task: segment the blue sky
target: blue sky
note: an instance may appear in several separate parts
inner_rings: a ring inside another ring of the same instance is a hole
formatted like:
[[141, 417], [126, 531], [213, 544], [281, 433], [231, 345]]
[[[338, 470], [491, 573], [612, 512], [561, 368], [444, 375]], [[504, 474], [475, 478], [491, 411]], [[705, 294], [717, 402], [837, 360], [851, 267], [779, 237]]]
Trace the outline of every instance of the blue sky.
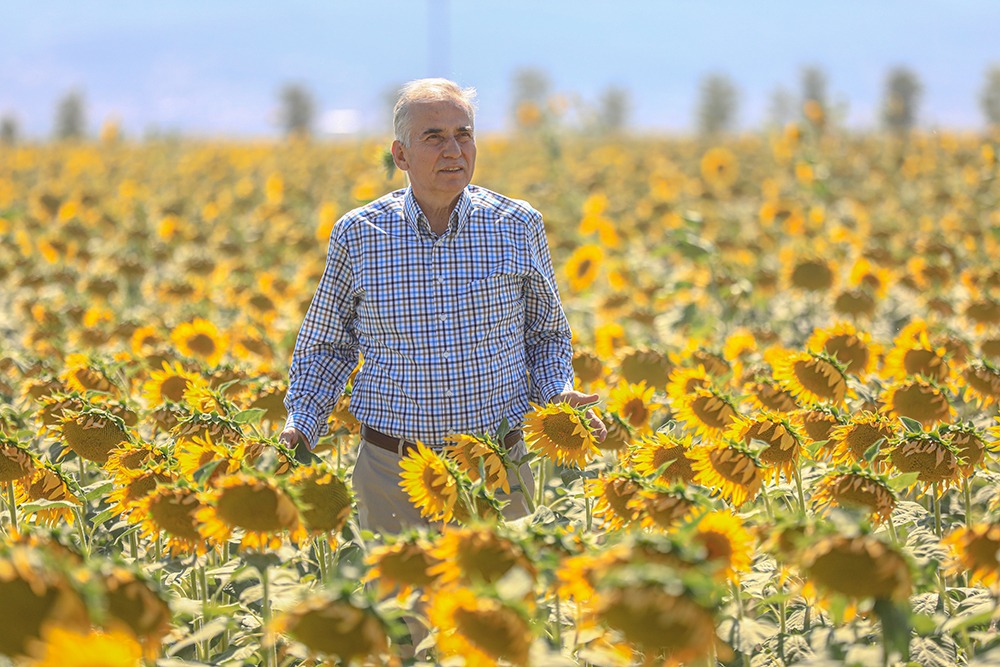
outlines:
[[978, 128], [983, 123], [977, 100], [988, 66], [1000, 64], [1000, 3], [995, 0], [836, 0], [731, 0], [365, 0], [361, 2], [316, 1], [180, 0], [162, 3], [96, 0], [6, 1], [0, 9], [0, 113], [14, 113], [24, 133], [39, 137], [51, 131], [55, 101], [72, 87], [84, 92], [91, 128], [116, 115], [127, 133], [140, 134], [151, 128], [204, 135], [275, 135], [278, 90], [288, 81], [303, 83], [314, 93], [321, 115], [350, 108], [361, 130], [383, 133], [385, 93], [411, 78], [443, 74], [480, 90], [479, 130], [501, 130], [507, 125], [512, 73], [523, 66], [545, 70], [555, 90], [592, 104], [609, 84], [624, 87], [631, 96], [633, 126], [675, 132], [693, 127], [699, 80], [713, 71], [730, 76], [740, 90], [740, 126], [751, 127], [764, 121], [773, 91], [780, 86], [797, 94], [802, 66], [817, 65], [828, 73], [830, 100], [840, 105], [847, 123], [858, 128], [876, 127], [886, 72], [900, 64], [916, 70], [924, 86], [918, 121], [929, 127]]

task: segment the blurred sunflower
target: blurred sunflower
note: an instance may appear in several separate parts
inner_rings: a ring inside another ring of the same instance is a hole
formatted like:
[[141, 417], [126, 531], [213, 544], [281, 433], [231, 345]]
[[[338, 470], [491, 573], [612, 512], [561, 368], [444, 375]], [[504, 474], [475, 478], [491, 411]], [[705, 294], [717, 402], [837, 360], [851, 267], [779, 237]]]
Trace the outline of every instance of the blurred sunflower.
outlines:
[[161, 485], [137, 502], [133, 512], [128, 517], [129, 522], [140, 526], [141, 533], [144, 538], [154, 541], [161, 537], [165, 537], [164, 546], [167, 552], [174, 557], [182, 557], [191, 554], [201, 555], [215, 548], [217, 541], [205, 538], [199, 530], [200, 524], [197, 513], [205, 507], [197, 491], [183, 482], [171, 485]]
[[657, 389], [665, 388], [670, 378], [673, 369], [673, 365], [668, 356], [662, 352], [649, 348], [627, 348], [618, 352], [617, 372], [624, 382], [631, 384], [645, 383], [646, 386]]
[[497, 665], [527, 665], [533, 634], [526, 612], [495, 597], [475, 593], [468, 588], [460, 587], [433, 596], [428, 611], [428, 615], [431, 625], [438, 628], [437, 645], [441, 656], [461, 656], [466, 667], [493, 667]]
[[961, 527], [954, 530], [943, 539], [942, 543], [950, 552], [951, 558], [944, 572], [949, 576], [967, 574], [971, 585], [977, 583], [990, 588], [995, 587], [1000, 579], [1000, 524], [987, 523]]
[[145, 578], [124, 567], [114, 566], [109, 571], [100, 573], [106, 608], [104, 627], [112, 632], [125, 632], [139, 642], [147, 659], [154, 660], [160, 653], [162, 641], [172, 628], [172, 614], [167, 602]]
[[624, 329], [620, 323], [616, 322], [609, 322], [598, 325], [595, 329], [594, 334], [595, 339], [594, 346], [595, 351], [599, 358], [603, 360], [611, 360], [615, 355], [617, 350], [626, 345], [627, 341]]
[[586, 480], [585, 489], [586, 495], [594, 499], [593, 515], [598, 518], [612, 531], [621, 530], [637, 523], [640, 517], [640, 511], [630, 504], [644, 487], [641, 480], [626, 472], [612, 472], [600, 475], [596, 478]]
[[601, 268], [604, 258], [604, 252], [601, 246], [593, 244], [585, 244], [578, 247], [567, 260], [564, 269], [570, 288], [573, 292], [580, 292], [585, 290], [593, 284]]
[[974, 402], [976, 406], [981, 408], [1000, 403], [1000, 368], [989, 362], [982, 360], [975, 360], [960, 372], [958, 383], [959, 387], [964, 387], [962, 397], [965, 402]]
[[207, 381], [199, 374], [185, 370], [178, 361], [171, 366], [166, 362], [162, 362], [162, 369], [152, 371], [148, 380], [143, 384], [142, 395], [147, 406], [157, 406], [166, 401], [174, 403], [181, 403], [188, 388], [194, 386], [207, 386]]
[[410, 596], [414, 591], [425, 590], [435, 585], [438, 577], [430, 573], [430, 569], [441, 562], [431, 554], [432, 544], [423, 536], [411, 534], [395, 537], [390, 543], [376, 546], [366, 555], [366, 563], [370, 566], [363, 580], [367, 583], [373, 583], [377, 587], [379, 598], [394, 594], [400, 602]]
[[575, 377], [582, 382], [585, 387], [592, 385], [603, 378], [605, 371], [604, 365], [600, 358], [591, 351], [580, 349], [575, 349], [572, 363]]
[[694, 460], [692, 467], [696, 473], [695, 481], [719, 494], [734, 506], [739, 507], [756, 497], [761, 488], [763, 480], [763, 467], [755, 455], [743, 444], [723, 439], [715, 445], [705, 445], [692, 448], [687, 455]]
[[444, 456], [426, 447], [418, 441], [416, 450], [411, 450], [400, 462], [401, 473], [399, 486], [406, 492], [414, 506], [418, 508], [421, 515], [433, 521], [449, 522], [454, 518], [455, 505], [459, 495], [458, 471], [456, 466]]
[[825, 353], [801, 352], [788, 354], [778, 362], [775, 368], [774, 377], [800, 401], [808, 403], [821, 403], [828, 402], [839, 405], [843, 403], [849, 392], [846, 376], [835, 360], [826, 358]]
[[678, 438], [657, 432], [647, 439], [642, 440], [635, 447], [631, 457], [632, 464], [637, 473], [647, 477], [659, 473], [659, 479], [665, 482], [677, 482], [688, 484], [694, 480], [695, 474], [692, 465], [694, 460], [687, 454], [693, 447], [692, 437], [688, 435], [683, 438]]
[[829, 328], [815, 330], [806, 343], [808, 351], [825, 353], [844, 366], [844, 372], [862, 378], [875, 372], [878, 363], [879, 349], [867, 332], [859, 332], [849, 323], [840, 322]]
[[507, 473], [509, 461], [506, 448], [496, 443], [490, 438], [481, 438], [470, 435], [457, 435], [451, 437], [451, 442], [444, 451], [473, 482], [480, 480], [480, 462], [486, 475], [485, 484], [488, 491], [492, 493], [502, 489], [507, 495], [511, 492]]
[[693, 543], [700, 545], [705, 549], [705, 559], [714, 569], [715, 575], [735, 582], [738, 578], [738, 573], [749, 571], [756, 544], [753, 536], [743, 525], [743, 520], [729, 511], [714, 511], [705, 514], [695, 520], [690, 537]]
[[142, 660], [142, 648], [138, 641], [127, 632], [119, 631], [106, 632], [94, 629], [83, 631], [53, 627], [46, 635], [44, 642], [37, 646], [34, 652], [36, 659], [30, 662], [31, 667], [140, 667]]
[[684, 495], [681, 490], [673, 490], [658, 484], [650, 484], [641, 489], [634, 497], [629, 500], [629, 509], [638, 512], [642, 527], [646, 529], [657, 529], [663, 531], [670, 531], [697, 509], [698, 504]]
[[204, 538], [220, 543], [228, 541], [235, 530], [244, 531], [240, 548], [267, 550], [274, 550], [281, 546], [283, 536], [288, 535], [291, 541], [298, 544], [307, 539], [297, 508], [290, 496], [274, 480], [242, 472], [217, 478], [208, 492], [204, 494], [204, 505], [195, 511], [195, 519], [200, 523], [199, 530]]
[[295, 470], [288, 479], [289, 489], [298, 507], [301, 518], [306, 530], [314, 535], [325, 536], [332, 545], [336, 542], [336, 538], [350, 517], [352, 510], [352, 493], [347, 484], [334, 472], [330, 470], [323, 463], [310, 466], [302, 466]]
[[618, 414], [634, 429], [640, 433], [650, 432], [650, 420], [653, 410], [651, 403], [655, 390], [653, 386], [647, 387], [644, 381], [637, 384], [630, 384], [623, 380], [618, 383], [611, 391], [608, 400], [608, 409]]
[[890, 378], [901, 381], [910, 376], [921, 376], [935, 382], [940, 383], [946, 381], [950, 376], [951, 372], [946, 358], [947, 352], [945, 348], [933, 346], [929, 340], [926, 332], [922, 332], [918, 341], [897, 341], [893, 348], [886, 356], [884, 362], [883, 377]]
[[737, 415], [733, 400], [727, 395], [713, 387], [700, 387], [680, 399], [674, 406], [676, 416], [691, 430], [707, 438], [712, 437], [717, 437], [732, 424]]
[[830, 472], [817, 483], [812, 495], [813, 507], [820, 512], [832, 505], [843, 507], [856, 507], [867, 511], [876, 525], [888, 520], [896, 505], [896, 497], [884, 476], [857, 468], [844, 472]]
[[386, 622], [371, 604], [343, 594], [326, 593], [313, 596], [296, 604], [276, 618], [270, 631], [276, 634], [284, 634], [303, 644], [313, 653], [336, 659], [337, 664], [350, 665], [360, 661], [370, 665], [374, 660], [383, 665], [399, 665], [398, 659], [390, 655]]
[[951, 405], [945, 390], [938, 384], [919, 377], [912, 377], [905, 380], [893, 383], [884, 392], [880, 400], [884, 403], [884, 411], [897, 417], [906, 417], [916, 420], [926, 427], [952, 419], [956, 413], [955, 408]]
[[470, 528], [446, 525], [441, 534], [430, 550], [430, 554], [437, 562], [428, 568], [427, 573], [435, 578], [439, 587], [480, 583], [493, 584], [514, 569], [519, 569], [534, 579], [537, 570], [520, 544], [499, 534], [490, 527]]
[[140, 470], [145, 463], [158, 464], [164, 464], [168, 463], [169, 458], [163, 449], [144, 441], [138, 441], [121, 445], [111, 451], [103, 466], [104, 470], [114, 476], [123, 470]]
[[133, 354], [138, 358], [142, 358], [157, 348], [164, 340], [159, 331], [156, 327], [150, 325], [138, 326], [131, 334], [130, 339], [130, 346]]
[[196, 318], [192, 321], [179, 324], [170, 333], [171, 340], [180, 353], [188, 357], [203, 360], [210, 367], [218, 365], [226, 351], [228, 344], [227, 337], [223, 335], [213, 323], [202, 318]]
[[93, 391], [118, 395], [119, 389], [110, 378], [102, 363], [85, 354], [75, 353], [68, 355], [65, 359], [63, 372], [59, 376], [69, 390], [84, 393], [88, 391]]
[[788, 267], [785, 281], [788, 286], [810, 292], [829, 292], [835, 285], [839, 269], [835, 262], [821, 257], [802, 257], [785, 265]]
[[533, 405], [534, 411], [525, 416], [525, 442], [531, 448], [540, 452], [560, 465], [584, 468], [589, 461], [600, 454], [600, 450], [596, 447], [593, 436], [581, 412], [565, 402], [549, 403], [544, 407]]
[[700, 166], [701, 174], [706, 184], [714, 190], [727, 190], [735, 183], [739, 175], [739, 166], [734, 154], [724, 147], [713, 147], [704, 153], [701, 159]]
[[912, 591], [912, 575], [906, 558], [895, 549], [868, 535], [855, 536], [836, 535], [819, 539], [803, 551], [801, 558], [803, 570], [810, 583], [821, 589], [853, 599], [886, 598], [896, 600], [906, 600]]

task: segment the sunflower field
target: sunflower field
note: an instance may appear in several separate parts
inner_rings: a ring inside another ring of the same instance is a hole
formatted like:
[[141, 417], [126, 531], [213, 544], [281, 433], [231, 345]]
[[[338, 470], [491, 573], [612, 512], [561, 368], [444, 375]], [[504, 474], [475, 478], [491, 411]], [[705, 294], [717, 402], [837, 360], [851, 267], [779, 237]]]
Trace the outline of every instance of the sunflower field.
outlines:
[[386, 166], [381, 142], [125, 141], [109, 131], [100, 141], [0, 147], [0, 652], [0, 665], [161, 665], [505, 665], [1000, 666], [1000, 423], [1000, 136], [938, 132], [905, 136], [843, 133], [813, 119], [772, 132], [718, 139], [640, 136], [593, 138], [547, 132], [482, 138], [476, 183], [530, 202], [543, 212], [565, 307], [575, 333], [574, 367], [580, 390], [598, 393], [608, 438], [597, 444], [580, 412], [565, 405], [537, 406], [524, 425], [535, 486], [529, 517], [505, 524], [496, 495], [520, 484], [498, 434], [462, 434], [444, 453], [422, 448], [404, 462], [403, 485], [433, 526], [392, 536], [359, 531], [350, 478], [359, 438], [347, 388], [312, 465], [302, 465], [277, 441], [294, 339], [323, 268], [328, 236], [340, 215], [405, 183]]

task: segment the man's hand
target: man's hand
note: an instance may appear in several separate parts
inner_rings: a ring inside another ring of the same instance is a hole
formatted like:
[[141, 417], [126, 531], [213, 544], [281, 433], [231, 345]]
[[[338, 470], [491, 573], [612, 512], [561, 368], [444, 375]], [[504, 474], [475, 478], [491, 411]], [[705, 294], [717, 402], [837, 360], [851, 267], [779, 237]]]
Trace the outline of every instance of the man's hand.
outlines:
[[[597, 403], [600, 400], [598, 394], [587, 394], [573, 390], [558, 394], [551, 399], [551, 403], [565, 402], [574, 407], [578, 407]], [[607, 429], [604, 423], [593, 409], [588, 409], [586, 413], [593, 434], [597, 442], [603, 442], [607, 435]]]
[[293, 451], [297, 461], [305, 465], [309, 465], [320, 460], [310, 449], [306, 437], [297, 429], [293, 427], [289, 427], [282, 431], [278, 438], [280, 442]]

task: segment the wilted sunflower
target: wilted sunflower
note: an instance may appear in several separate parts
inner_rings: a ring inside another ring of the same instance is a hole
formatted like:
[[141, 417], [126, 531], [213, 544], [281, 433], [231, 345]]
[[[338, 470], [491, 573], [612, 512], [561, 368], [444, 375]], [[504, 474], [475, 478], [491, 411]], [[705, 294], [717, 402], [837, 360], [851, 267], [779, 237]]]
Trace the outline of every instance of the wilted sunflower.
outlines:
[[802, 352], [788, 354], [778, 362], [775, 368], [774, 377], [800, 401], [808, 403], [825, 403], [842, 404], [848, 393], [847, 378], [835, 361], [825, 357], [823, 353]]
[[695, 520], [690, 537], [691, 541], [705, 548], [705, 559], [715, 570], [716, 577], [738, 580], [738, 573], [748, 571], [751, 564], [755, 546], [753, 535], [743, 525], [743, 520], [728, 511], [714, 511], [703, 515]]
[[535, 567], [518, 543], [499, 534], [490, 527], [471, 528], [446, 526], [429, 553], [437, 562], [428, 569], [428, 574], [435, 577], [440, 587], [454, 584], [469, 585], [476, 583], [493, 584], [513, 569], [518, 567], [534, 579]]
[[406, 492], [414, 506], [418, 509], [421, 515], [433, 521], [447, 522], [453, 520], [456, 503], [459, 493], [458, 471], [446, 457], [426, 447], [418, 440], [416, 450], [411, 450], [400, 462], [401, 473], [399, 486]]
[[351, 515], [352, 507], [352, 497], [351, 490], [341, 478], [323, 464], [299, 467], [288, 479], [289, 487], [299, 509], [300, 516], [307, 531], [314, 534], [323, 535], [333, 543]]
[[894, 548], [869, 535], [855, 536], [836, 535], [820, 539], [803, 551], [801, 559], [803, 570], [811, 583], [822, 589], [853, 599], [882, 598], [905, 601], [912, 591], [912, 578], [909, 566], [904, 556]]
[[68, 476], [55, 464], [40, 462], [31, 474], [15, 481], [16, 501], [18, 507], [28, 502], [42, 500], [69, 503], [71, 507], [55, 506], [38, 510], [35, 514], [38, 522], [52, 526], [61, 523], [74, 524], [75, 515], [72, 505], [81, 505], [82, 501], [77, 497], [71, 489]]
[[433, 595], [428, 611], [431, 626], [438, 628], [437, 645], [442, 657], [461, 656], [466, 667], [492, 667], [505, 664], [523, 666], [528, 664], [529, 652], [533, 638], [533, 633], [526, 613], [509, 603], [492, 596], [477, 594], [464, 586]]
[[509, 495], [511, 491], [507, 473], [509, 461], [506, 448], [487, 437], [482, 438], [470, 435], [457, 435], [450, 438], [451, 442], [445, 449], [446, 453], [473, 482], [480, 480], [480, 462], [486, 475], [485, 484], [487, 490], [492, 493], [500, 490]]
[[650, 419], [653, 409], [651, 403], [655, 390], [653, 386], [647, 387], [644, 381], [637, 384], [632, 384], [622, 381], [611, 390], [608, 403], [608, 408], [619, 415], [634, 429], [641, 433], [650, 432]]
[[398, 664], [398, 660], [388, 654], [387, 623], [371, 604], [346, 595], [326, 593], [314, 596], [299, 603], [276, 618], [270, 631], [279, 634], [284, 634], [303, 644], [312, 652], [337, 659], [337, 664], [349, 665], [359, 661], [369, 662], [376, 660], [381, 664]]
[[[897, 429], [894, 422], [883, 414], [870, 412], [862, 410], [851, 417], [847, 423], [833, 429], [830, 440], [826, 448], [829, 452], [834, 463], [848, 466], [856, 464], [866, 468], [870, 466], [875, 470], [883, 473], [887, 468], [887, 454], [889, 443], [896, 435]], [[883, 441], [879, 454], [870, 464], [865, 458], [866, 452], [879, 441]]]
[[994, 404], [1000, 403], [1000, 368], [986, 361], [980, 360], [974, 360], [959, 374], [959, 385], [964, 387], [963, 400], [967, 402], [974, 401], [977, 407], [987, 407]]
[[533, 405], [534, 411], [525, 416], [525, 442], [529, 447], [542, 453], [559, 464], [583, 469], [589, 461], [600, 454], [585, 418], [579, 410], [564, 402], [549, 403], [544, 407]]
[[162, 536], [165, 538], [165, 547], [170, 556], [179, 557], [193, 553], [201, 555], [212, 549], [217, 545], [216, 541], [204, 538], [199, 530], [200, 524], [198, 513], [204, 506], [198, 492], [185, 484], [159, 486], [136, 503], [135, 509], [128, 517], [130, 523], [140, 525], [142, 536], [150, 540], [155, 540]]
[[695, 460], [692, 466], [696, 473], [695, 482], [712, 489], [735, 507], [739, 507], [749, 500], [754, 499], [762, 486], [763, 478], [763, 466], [748, 448], [741, 443], [723, 440], [715, 445], [706, 445], [692, 448], [688, 453], [689, 457]]
[[957, 484], [961, 477], [959, 467], [960, 453], [955, 446], [946, 442], [936, 433], [906, 433], [898, 438], [889, 451], [889, 459], [895, 469], [901, 473], [919, 473], [915, 484], [921, 484], [925, 492], [936, 485], [942, 489]]
[[775, 481], [782, 472], [789, 482], [801, 456], [803, 436], [789, 420], [776, 413], [766, 411], [752, 417], [737, 416], [725, 434], [726, 438], [752, 446], [752, 441], [756, 440], [767, 444], [758, 453], [759, 460], [765, 467], [763, 474], [766, 481]]
[[651, 438], [642, 440], [634, 449], [631, 458], [634, 469], [643, 476], [652, 476], [663, 467], [658, 478], [665, 482], [680, 482], [686, 484], [693, 482], [695, 475], [692, 465], [695, 460], [687, 454], [693, 446], [691, 435], [678, 438], [657, 432]]
[[710, 610], [695, 600], [693, 596], [657, 582], [641, 582], [608, 588], [597, 597], [595, 615], [603, 624], [622, 633], [626, 640], [651, 658], [669, 665], [691, 664], [704, 659], [712, 652], [715, 644], [715, 620]]
[[978, 583], [990, 588], [996, 586], [1000, 578], [1000, 523], [987, 523], [957, 528], [943, 539], [942, 544], [950, 550], [952, 558], [947, 566], [946, 575], [953, 576], [968, 573], [970, 585]]
[[109, 412], [99, 408], [89, 406], [77, 411], [65, 411], [61, 417], [59, 429], [63, 442], [74, 452], [82, 458], [102, 464], [106, 462], [111, 452], [121, 444], [131, 442], [132, 438], [122, 420]]
[[44, 642], [38, 644], [33, 651], [35, 659], [30, 663], [31, 667], [137, 667], [142, 663], [142, 648], [138, 641], [127, 632], [113, 631], [107, 632], [95, 629], [83, 630], [75, 630], [59, 627], [54, 627], [46, 634]]
[[399, 600], [403, 600], [416, 590], [427, 589], [435, 584], [438, 576], [430, 574], [430, 570], [441, 562], [431, 554], [431, 544], [425, 537], [413, 534], [399, 536], [391, 543], [374, 547], [365, 558], [369, 568], [364, 578], [365, 583], [373, 583], [377, 586], [379, 597], [385, 597], [394, 593]]
[[684, 422], [687, 428], [704, 437], [717, 437], [727, 428], [731, 425], [737, 414], [732, 398], [713, 387], [700, 387], [673, 405], [677, 418]]
[[27, 447], [4, 435], [0, 435], [0, 484], [10, 483], [21, 479], [34, 472], [36, 467], [35, 462], [36, 458]]
[[578, 292], [582, 291], [592, 285], [598, 274], [604, 259], [604, 252], [600, 245], [586, 244], [577, 247], [565, 263], [564, 270], [572, 292]]
[[228, 343], [227, 339], [212, 322], [201, 318], [196, 318], [191, 322], [185, 322], [178, 325], [171, 331], [170, 338], [180, 353], [188, 357], [200, 359], [206, 362], [208, 366], [215, 366], [219, 364], [226, 350]]
[[640, 517], [640, 512], [629, 503], [639, 494], [643, 487], [642, 481], [625, 472], [612, 472], [586, 481], [585, 490], [586, 495], [594, 499], [594, 516], [602, 519], [604, 524], [611, 530], [620, 530], [637, 523]]
[[171, 366], [166, 362], [162, 362], [162, 369], [152, 371], [148, 380], [144, 383], [142, 393], [144, 400], [148, 406], [157, 406], [166, 401], [174, 403], [182, 403], [185, 391], [192, 386], [207, 386], [207, 381], [199, 374], [186, 370], [177, 361]]
[[896, 496], [883, 476], [859, 469], [855, 469], [844, 472], [829, 473], [817, 483], [812, 496], [813, 507], [820, 512], [831, 505], [846, 507], [856, 507], [867, 511], [876, 525], [888, 519], [896, 506]]
[[876, 370], [879, 353], [878, 347], [872, 341], [868, 332], [858, 332], [852, 324], [842, 322], [828, 328], [815, 330], [806, 343], [806, 349], [815, 352], [822, 352], [837, 360], [843, 366], [846, 373], [863, 378]]
[[883, 394], [881, 399], [884, 404], [883, 410], [897, 417], [906, 417], [916, 420], [926, 427], [949, 420], [956, 415], [955, 408], [950, 404], [946, 391], [937, 384], [918, 377], [893, 383]]
[[283, 536], [287, 534], [294, 543], [301, 543], [307, 539], [297, 508], [289, 495], [272, 479], [260, 477], [246, 473], [235, 473], [215, 480], [212, 489], [204, 495], [205, 505], [196, 511], [196, 520], [201, 524], [199, 530], [205, 538], [221, 543], [227, 541], [235, 529], [244, 531], [240, 547], [250, 549], [276, 549], [281, 546]]

